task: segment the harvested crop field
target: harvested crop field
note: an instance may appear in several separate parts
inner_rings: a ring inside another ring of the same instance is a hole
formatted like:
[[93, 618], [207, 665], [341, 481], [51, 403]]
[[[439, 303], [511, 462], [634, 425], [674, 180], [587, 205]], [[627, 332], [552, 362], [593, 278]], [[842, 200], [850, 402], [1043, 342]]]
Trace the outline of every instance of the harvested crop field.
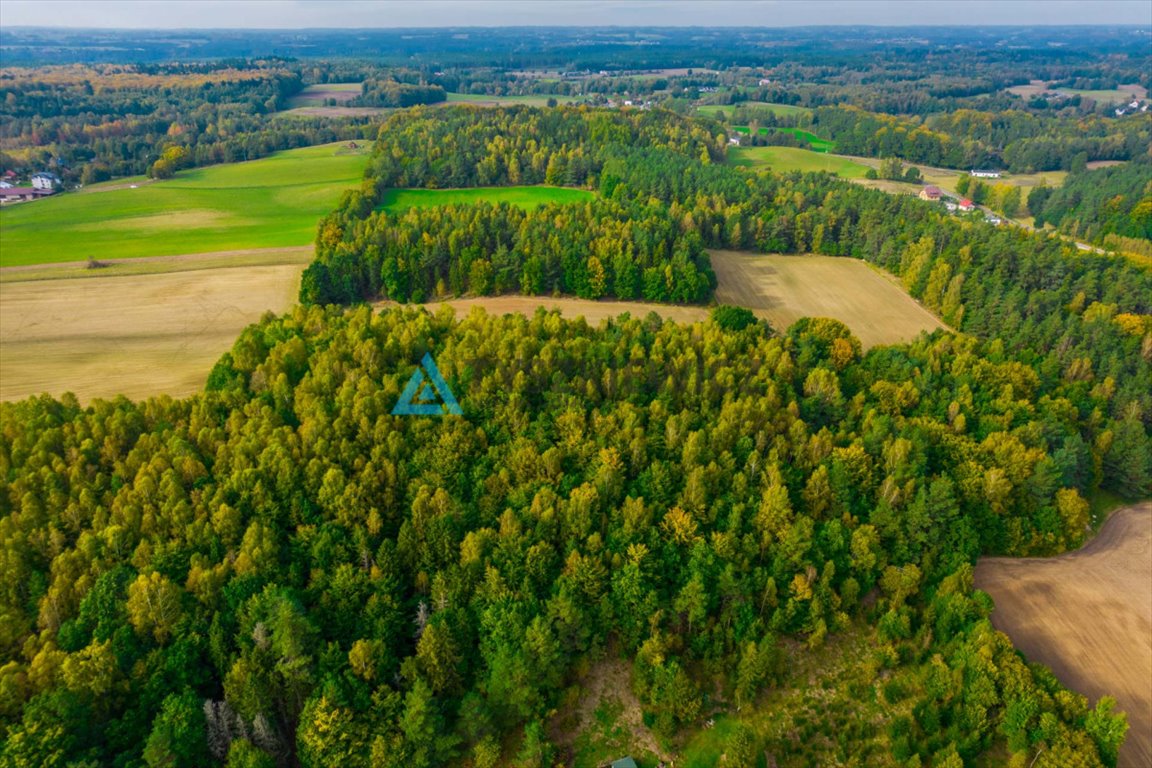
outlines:
[[[568, 319], [582, 317], [593, 326], [605, 319], [629, 312], [633, 317], [642, 318], [653, 312], [668, 320], [685, 323], [707, 320], [710, 311], [705, 307], [672, 305], [621, 301], [605, 301], [537, 296], [508, 295], [504, 296], [464, 298], [430, 302], [424, 305], [429, 311], [436, 312], [443, 306], [450, 306], [457, 315], [465, 315], [477, 306], [494, 315], [517, 313], [530, 316], [540, 307], [559, 310], [562, 316]], [[378, 306], [396, 306], [396, 302], [380, 302]]]
[[14, 400], [46, 392], [57, 397], [70, 390], [83, 401], [124, 394], [134, 399], [161, 394], [184, 397], [202, 388], [214, 363], [231, 348], [242, 328], [258, 320], [265, 311], [283, 312], [295, 303], [303, 264], [297, 263], [95, 278], [79, 278], [0, 283], [0, 400]]
[[342, 103], [352, 100], [361, 95], [363, 88], [361, 83], [328, 83], [326, 84], [315, 84], [307, 86], [289, 100], [289, 106], [293, 108], [324, 106], [330, 101]]
[[1113, 513], [1096, 537], [1080, 550], [1049, 559], [983, 558], [976, 569], [975, 585], [990, 594], [997, 605], [991, 619], [1030, 660], [1048, 665], [1064, 685], [1095, 700], [1106, 694], [1116, 697], [1119, 709], [1128, 713], [1129, 734], [1120, 752], [1119, 766], [1152, 766], [1152, 502], [1143, 502]]
[[717, 302], [748, 307], [780, 332], [804, 316], [832, 317], [847, 324], [865, 347], [910, 341], [923, 331], [930, 332], [945, 326], [882, 273], [861, 260], [823, 256], [766, 255], [729, 251], [712, 251], [712, 266], [718, 278]]

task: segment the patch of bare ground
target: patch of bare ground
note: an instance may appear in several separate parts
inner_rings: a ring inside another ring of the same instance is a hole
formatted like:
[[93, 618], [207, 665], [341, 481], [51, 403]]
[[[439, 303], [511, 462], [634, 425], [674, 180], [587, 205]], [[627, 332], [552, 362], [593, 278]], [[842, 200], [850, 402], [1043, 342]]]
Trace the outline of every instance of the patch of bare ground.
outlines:
[[625, 727], [632, 747], [638, 753], [645, 750], [663, 760], [668, 760], [670, 756], [665, 752], [655, 737], [643, 722], [641, 705], [632, 690], [630, 666], [624, 661], [610, 654], [606, 658], [593, 662], [577, 682], [578, 697], [573, 705], [553, 722], [551, 732], [552, 741], [563, 751], [572, 752], [578, 736], [596, 731], [596, 711], [605, 705], [614, 705], [618, 712], [615, 725]]
[[1091, 161], [1086, 163], [1086, 167], [1088, 170], [1092, 170], [1123, 165], [1128, 161], [1120, 160], [1099, 160], [1097, 161]]
[[1104, 695], [1115, 696], [1119, 709], [1127, 713], [1130, 729], [1120, 752], [1119, 766], [1152, 766], [1152, 502], [1146, 501], [1114, 512], [1094, 539], [1077, 551], [1050, 558], [982, 558], [975, 572], [975, 585], [991, 595], [996, 604], [991, 623], [1006, 633], [1029, 660], [1048, 665], [1064, 685], [1095, 700]]

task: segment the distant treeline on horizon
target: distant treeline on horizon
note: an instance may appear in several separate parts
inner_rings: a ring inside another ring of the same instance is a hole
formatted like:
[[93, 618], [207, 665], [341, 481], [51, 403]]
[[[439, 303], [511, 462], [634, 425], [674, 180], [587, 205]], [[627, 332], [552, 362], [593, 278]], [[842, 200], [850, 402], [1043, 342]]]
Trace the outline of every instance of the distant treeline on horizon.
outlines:
[[[1148, 39], [1131, 34], [1132, 26], [1111, 25], [1063, 27], [686, 27], [463, 27], [371, 29], [285, 29], [147, 30], [8, 27], [0, 31], [0, 45], [6, 67], [74, 63], [128, 63], [190, 61], [236, 57], [357, 58], [411, 63], [412, 57], [436, 57], [428, 62], [445, 65], [456, 63], [510, 67], [556, 67], [568, 70], [636, 69], [670, 67], [772, 66], [787, 60], [844, 64], [865, 58], [877, 51], [927, 50], [970, 46], [985, 55], [1017, 57], [1031, 47], [1049, 59], [1074, 61], [1082, 50], [1099, 51], [1103, 45], [1112, 53], [1147, 57]], [[766, 48], [764, 43], [784, 43], [778, 48]]]

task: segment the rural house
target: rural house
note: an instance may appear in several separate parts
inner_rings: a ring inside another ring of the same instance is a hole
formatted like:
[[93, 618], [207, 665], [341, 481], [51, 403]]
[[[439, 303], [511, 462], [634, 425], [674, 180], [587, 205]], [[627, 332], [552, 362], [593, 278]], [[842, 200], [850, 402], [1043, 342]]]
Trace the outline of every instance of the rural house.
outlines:
[[33, 175], [31, 178], [32, 187], [37, 190], [54, 191], [61, 183], [59, 178], [51, 173], [42, 172]]
[[931, 201], [939, 201], [941, 196], [941, 191], [937, 186], [931, 185], [927, 185], [920, 191], [919, 196], [921, 199]]
[[971, 211], [975, 209], [974, 203], [969, 199], [966, 198], [961, 200], [958, 205], [959, 210], [964, 211]]

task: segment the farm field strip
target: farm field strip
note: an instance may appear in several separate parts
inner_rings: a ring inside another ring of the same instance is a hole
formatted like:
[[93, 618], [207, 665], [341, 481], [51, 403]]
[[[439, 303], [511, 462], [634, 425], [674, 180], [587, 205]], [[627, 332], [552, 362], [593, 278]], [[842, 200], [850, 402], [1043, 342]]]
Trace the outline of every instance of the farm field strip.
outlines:
[[91, 268], [84, 261], [0, 267], [0, 283], [10, 283], [43, 280], [78, 279], [93, 279], [235, 267], [288, 265], [293, 264], [308, 265], [314, 258], [314, 247], [310, 245], [278, 248], [248, 249], [167, 256], [126, 258], [102, 263], [99, 268]]
[[[488, 297], [470, 297], [427, 302], [423, 306], [433, 313], [446, 306], [458, 315], [466, 315], [475, 308], [480, 308], [490, 314], [499, 315], [519, 313], [531, 317], [540, 306], [549, 310], [556, 309], [566, 319], [584, 318], [590, 325], [595, 325], [605, 319], [627, 313], [640, 318], [654, 312], [666, 320], [684, 323], [703, 321], [709, 317], [709, 308], [701, 306], [675, 305], [628, 301], [592, 300], [563, 297], [505, 295]], [[376, 303], [377, 307], [399, 306], [397, 302], [385, 301]]]
[[558, 104], [579, 103], [586, 101], [585, 97], [576, 97], [569, 95], [537, 94], [504, 96], [481, 94], [447, 93], [447, 103], [451, 104], [460, 103], [468, 103], [485, 106], [520, 105], [544, 107], [550, 99], [555, 99]]
[[697, 107], [697, 112], [711, 116], [721, 111], [729, 116], [738, 107], [770, 111], [779, 116], [786, 116], [807, 115], [811, 113], [811, 109], [799, 106], [752, 101], [747, 101], [736, 104], [724, 105], [702, 105]]
[[289, 100], [289, 107], [294, 108], [323, 106], [326, 100], [333, 99], [340, 103], [352, 100], [362, 93], [362, 83], [327, 83], [308, 85]]
[[471, 204], [483, 201], [494, 203], [505, 202], [518, 207], [529, 209], [548, 203], [566, 203], [583, 202], [593, 199], [594, 194], [588, 190], [566, 187], [540, 186], [487, 187], [452, 189], [392, 189], [385, 192], [378, 209], [393, 212], [402, 212], [409, 209], [458, 204]]
[[997, 605], [991, 620], [1029, 660], [1049, 666], [1064, 685], [1094, 700], [1105, 694], [1116, 697], [1119, 709], [1128, 713], [1130, 729], [1120, 750], [1120, 766], [1152, 765], [1152, 598], [1152, 502], [1146, 501], [1114, 512], [1092, 541], [1079, 550], [1048, 558], [981, 558], [975, 572], [975, 586], [989, 593]]

